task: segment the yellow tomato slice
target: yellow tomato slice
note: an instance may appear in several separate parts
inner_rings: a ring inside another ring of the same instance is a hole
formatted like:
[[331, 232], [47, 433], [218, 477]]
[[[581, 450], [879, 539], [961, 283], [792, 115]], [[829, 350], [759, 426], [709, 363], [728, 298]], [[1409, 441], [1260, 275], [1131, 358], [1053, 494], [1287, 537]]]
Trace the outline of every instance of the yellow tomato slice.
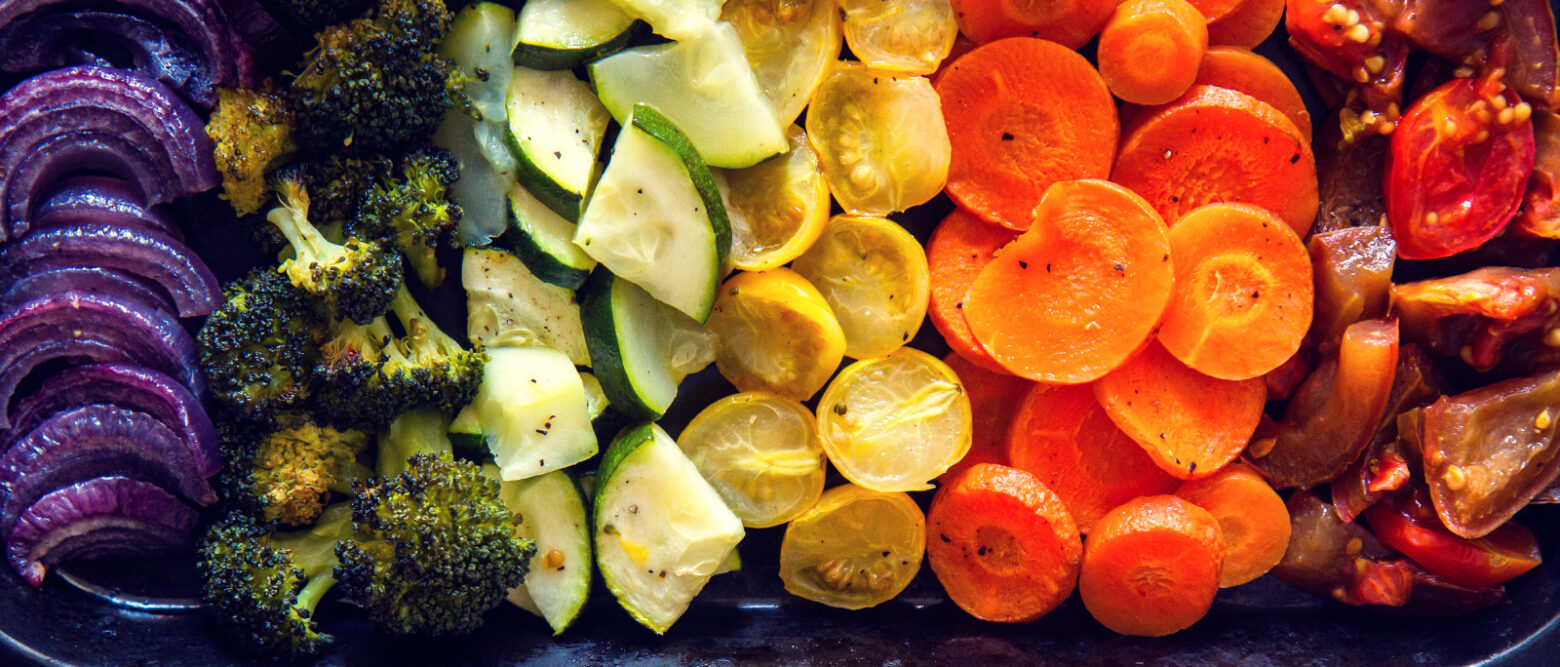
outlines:
[[809, 399], [821, 389], [841, 363], [846, 347], [845, 335], [825, 298], [807, 280], [790, 269], [780, 268], [767, 271], [739, 273], [721, 286], [705, 327], [715, 338], [715, 362], [722, 375], [741, 391], [767, 391], [800, 401]]
[[950, 0], [840, 0], [839, 5], [844, 13], [844, 34], [852, 52], [862, 61], [874, 68], [886, 71], [923, 75], [933, 73], [949, 54], [959, 31]]
[[903, 348], [888, 356], [856, 362], [840, 372], [821, 397], [817, 408], [823, 446], [834, 466], [851, 482], [877, 491], [911, 491], [931, 488], [930, 482], [967, 454], [972, 440], [972, 416], [969, 398], [957, 375], [941, 360], [913, 348]]
[[809, 512], [789, 524], [780, 547], [780, 575], [788, 593], [837, 608], [862, 609], [890, 600], [904, 590], [920, 568], [925, 548], [925, 516], [912, 499], [904, 493], [882, 493], [847, 484], [829, 489]]
[[799, 402], [769, 393], [740, 393], [717, 401], [701, 411], [677, 437], [680, 447], [745, 526], [757, 528], [771, 527], [791, 520], [812, 507], [824, 490], [825, 460], [813, 414]]
[[764, 270], [782, 266], [803, 253], [820, 235], [829, 216], [830, 192], [817, 156], [801, 127], [793, 125], [788, 130], [789, 152], [744, 169], [715, 171], [726, 183], [723, 193], [732, 230], [730, 261], [736, 268], [746, 270]]
[[923, 247], [905, 230], [896, 223], [882, 218], [842, 215], [831, 219], [818, 241], [792, 264], [795, 271], [812, 283], [827, 301], [844, 332], [846, 356], [859, 359], [885, 355], [903, 346], [915, 336], [924, 319], [928, 304], [930, 283], [928, 262]]
[[806, 132], [819, 157], [833, 195], [848, 212], [871, 215], [884, 215], [924, 203], [940, 192], [946, 183], [951, 150], [939, 96], [925, 77], [905, 77], [872, 70], [858, 62], [841, 62], [828, 74], [815, 93], [806, 118]]
[[777, 118], [782, 123], [794, 122], [808, 102], [831, 63], [839, 57], [842, 41], [841, 23], [834, 0], [726, 0], [720, 17], [734, 26], [744, 46], [745, 53], [761, 88], [775, 110]]

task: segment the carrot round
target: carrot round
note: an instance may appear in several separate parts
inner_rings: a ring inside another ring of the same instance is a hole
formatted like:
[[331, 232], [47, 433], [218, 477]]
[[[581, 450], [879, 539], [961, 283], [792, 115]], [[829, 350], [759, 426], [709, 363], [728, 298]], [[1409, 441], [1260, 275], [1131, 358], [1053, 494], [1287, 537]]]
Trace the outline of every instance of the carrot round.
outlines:
[[1291, 520], [1283, 500], [1256, 470], [1243, 463], [1235, 463], [1208, 478], [1186, 482], [1176, 491], [1177, 495], [1206, 510], [1218, 521], [1225, 544], [1225, 557], [1220, 571], [1219, 588], [1227, 588], [1247, 583], [1267, 573], [1283, 559], [1290, 541]]
[[1315, 162], [1308, 138], [1277, 109], [1247, 94], [1222, 88], [1198, 85], [1170, 105], [1139, 114], [1124, 140], [1112, 179], [1147, 199], [1172, 226], [1186, 212], [1212, 202], [1239, 202], [1257, 205], [1274, 212], [1302, 236], [1310, 229], [1319, 205]]
[[983, 464], [972, 467], [943, 486], [933, 498], [927, 517], [927, 560], [950, 598], [963, 610], [984, 621], [1025, 622], [1034, 620], [1057, 608], [1074, 591], [1083, 548], [1076, 526], [1059, 497], [1030, 473], [1001, 465]]
[[1186, 365], [1210, 376], [1230, 380], [1257, 378], [1277, 368], [1295, 354], [1311, 323], [1313, 304], [1312, 268], [1306, 247], [1287, 225], [1267, 211], [1247, 204], [1211, 204], [1187, 214], [1169, 232], [1171, 252], [1176, 259], [1175, 292], [1157, 336], [1164, 348]]
[[1282, 19], [1285, 9], [1285, 0], [1242, 0], [1234, 10], [1218, 19], [1210, 19], [1208, 26], [1209, 44], [1233, 46], [1248, 49], [1254, 49], [1272, 34]]
[[1006, 451], [1009, 465], [1030, 472], [1061, 498], [1082, 534], [1089, 534], [1096, 521], [1112, 508], [1138, 496], [1173, 492], [1178, 482], [1158, 468], [1140, 448], [1110, 420], [1088, 386], [1035, 385], [1026, 394], [1008, 430]]
[[1157, 343], [1151, 343], [1143, 351], [1093, 385], [1095, 395], [1114, 423], [1140, 446], [1161, 469], [1180, 479], [1198, 479], [1213, 475], [1240, 455], [1261, 421], [1267, 390], [1264, 378], [1233, 381], [1214, 378], [1187, 367]]
[[1163, 636], [1185, 629], [1206, 615], [1217, 592], [1225, 547], [1218, 521], [1207, 511], [1173, 494], [1138, 498], [1110, 511], [1095, 527], [1086, 544], [1080, 572], [1079, 591], [1084, 606], [1098, 622], [1119, 634], [1140, 636]]
[[1053, 41], [1075, 50], [1084, 46], [1100, 31], [1115, 9], [1116, 0], [1048, 0], [1042, 3], [1031, 0], [952, 0], [955, 17], [961, 33], [980, 44], [1011, 37], [1034, 37]]
[[1005, 374], [1006, 370], [986, 352], [970, 330], [964, 314], [964, 298], [979, 273], [991, 260], [995, 252], [1017, 237], [1017, 232], [985, 221], [966, 210], [956, 208], [936, 228], [928, 241], [926, 251], [930, 274], [930, 296], [928, 313], [934, 326], [958, 355], [984, 369]]
[[1304, 137], [1312, 137], [1312, 127], [1309, 113], [1296, 87], [1286, 74], [1270, 60], [1249, 50], [1230, 46], [1216, 46], [1208, 49], [1197, 75], [1196, 84], [1216, 86], [1244, 93], [1272, 106], [1294, 123]]
[[1096, 180], [1062, 181], [1050, 188], [1036, 210], [1033, 227], [1002, 249], [980, 273], [965, 298], [964, 314], [977, 340], [1008, 372], [1040, 382], [1074, 384], [1093, 381], [1120, 365], [1147, 339], [1169, 300], [1174, 276], [1164, 220], [1140, 197], [1114, 183]]
[[1245, 4], [1248, 0], [1187, 0], [1204, 18], [1205, 22], [1212, 22], [1224, 18], [1237, 10]]
[[1100, 73], [1111, 92], [1121, 99], [1135, 104], [1152, 105], [1167, 103], [1183, 94], [1194, 82], [1208, 44], [1206, 21], [1194, 6], [1185, 0], [1127, 0], [1119, 5], [1100, 33], [1097, 55]]
[[1004, 373], [994, 372], [980, 367], [953, 351], [942, 359], [959, 378], [969, 399], [972, 413], [972, 439], [970, 448], [964, 457], [939, 478], [944, 481], [951, 479], [967, 468], [980, 463], [1008, 464], [1004, 445], [1008, 427], [1026, 393], [1036, 383]]
[[950, 66], [936, 83], [953, 152], [946, 188], [951, 199], [988, 221], [1019, 230], [1028, 229], [1034, 209], [1049, 186], [1062, 180], [1108, 177], [1119, 136], [1115, 102], [1095, 68], [1079, 54], [1055, 42], [1030, 38], [1009, 38], [977, 47]]

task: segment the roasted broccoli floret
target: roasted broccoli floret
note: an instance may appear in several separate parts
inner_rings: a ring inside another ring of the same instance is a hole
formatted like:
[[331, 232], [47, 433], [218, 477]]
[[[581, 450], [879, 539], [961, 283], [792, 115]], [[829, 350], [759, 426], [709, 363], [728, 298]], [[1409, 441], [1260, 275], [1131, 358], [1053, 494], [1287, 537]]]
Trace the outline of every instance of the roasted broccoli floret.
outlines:
[[338, 427], [374, 431], [387, 425], [398, 414], [417, 407], [429, 406], [451, 415], [470, 402], [479, 387], [487, 355], [479, 350], [466, 350], [436, 326], [403, 286], [389, 308], [406, 334], [396, 338], [386, 316], [363, 325], [341, 320], [332, 327], [332, 337], [320, 347], [319, 363], [312, 372], [319, 389], [315, 394], [315, 409]]
[[320, 390], [315, 394], [317, 409], [330, 417], [332, 423], [344, 428], [377, 430], [387, 425], [397, 414], [418, 403], [424, 393], [421, 387], [422, 377], [413, 375], [411, 361], [401, 352], [401, 346], [393, 336], [386, 319], [381, 317], [365, 325], [344, 321], [337, 325], [334, 336], [321, 347], [320, 361], [313, 372]]
[[295, 256], [282, 263], [281, 270], [295, 286], [314, 297], [326, 311], [360, 323], [366, 323], [383, 314], [402, 283], [403, 269], [400, 254], [387, 251], [376, 244], [349, 237], [340, 245], [330, 241], [309, 221], [310, 195], [303, 182], [293, 170], [284, 170], [274, 175], [273, 184], [282, 205], [271, 210], [267, 217], [289, 241]]
[[276, 657], [299, 658], [317, 653], [332, 637], [319, 631], [313, 617], [315, 608], [336, 582], [335, 572], [338, 562], [334, 552], [338, 541], [352, 534], [351, 509], [344, 503], [326, 509], [319, 522], [311, 529], [292, 532], [273, 532], [268, 526], [241, 512], [234, 512], [210, 528], [200, 550], [198, 567], [203, 583], [203, 598], [222, 627], [251, 649]]
[[268, 13], [291, 28], [305, 35], [311, 35], [328, 26], [346, 21], [362, 14], [370, 4], [370, 0], [262, 0], [261, 4]]
[[339, 543], [336, 553], [341, 563], [335, 572], [344, 598], [363, 607], [378, 625], [396, 634], [437, 635], [468, 632], [481, 626], [483, 614], [503, 600], [508, 590], [522, 583], [536, 544], [516, 534], [519, 518], [511, 513], [499, 497], [499, 483], [483, 474], [477, 464], [453, 459], [445, 432], [449, 419], [435, 410], [423, 409], [400, 415], [385, 438], [380, 452], [381, 476], [361, 485], [352, 503], [353, 523], [360, 537]]
[[205, 130], [215, 144], [214, 155], [222, 180], [223, 194], [238, 215], [247, 215], [258, 211], [265, 203], [269, 190], [265, 176], [268, 171], [280, 165], [298, 150], [293, 138], [294, 114], [286, 98], [267, 87], [255, 90], [221, 88], [217, 90], [218, 103]]
[[340, 227], [357, 216], [361, 202], [371, 187], [380, 183], [393, 172], [394, 162], [386, 157], [374, 154], [348, 156], [340, 153], [335, 153], [328, 156], [313, 157], [292, 162], [285, 167], [286, 171], [303, 185], [309, 196], [309, 215], [311, 223], [334, 241], [342, 238]]
[[324, 341], [329, 329], [309, 299], [283, 276], [273, 270], [259, 269], [226, 287], [223, 305], [208, 316], [197, 337], [200, 365], [212, 395], [226, 408], [246, 420], [266, 422], [280, 413], [300, 405], [310, 394], [310, 374], [315, 364], [319, 345]]
[[367, 16], [325, 28], [316, 35], [316, 46], [307, 53], [290, 88], [298, 118], [298, 142], [307, 149], [327, 154], [345, 149], [355, 153], [390, 153], [433, 132], [458, 94], [460, 81], [452, 61], [437, 55], [437, 46], [449, 29], [452, 15], [442, 0], [380, 0]]
[[488, 355], [482, 350], [466, 350], [453, 338], [443, 332], [423, 310], [403, 286], [391, 303], [391, 309], [407, 334], [395, 342], [405, 357], [404, 363], [398, 360], [385, 364], [386, 375], [406, 374], [415, 380], [416, 398], [407, 407], [426, 405], [435, 407], [445, 414], [453, 414], [470, 402], [478, 390]]
[[429, 288], [441, 284], [445, 271], [436, 263], [435, 250], [438, 241], [457, 226], [463, 212], [450, 198], [450, 187], [460, 176], [459, 164], [448, 151], [430, 146], [413, 149], [397, 160], [394, 171], [388, 172], [365, 192], [356, 216], [346, 229], [348, 234], [366, 239], [374, 239], [398, 249], [407, 257], [421, 282]]
[[356, 460], [369, 446], [370, 436], [362, 431], [338, 430], [303, 412], [284, 414], [267, 423], [255, 423], [219, 416], [225, 466], [221, 484], [224, 498], [231, 504], [265, 521], [292, 526], [303, 526], [315, 523], [333, 493], [351, 495], [354, 481], [371, 475], [371, 471]]

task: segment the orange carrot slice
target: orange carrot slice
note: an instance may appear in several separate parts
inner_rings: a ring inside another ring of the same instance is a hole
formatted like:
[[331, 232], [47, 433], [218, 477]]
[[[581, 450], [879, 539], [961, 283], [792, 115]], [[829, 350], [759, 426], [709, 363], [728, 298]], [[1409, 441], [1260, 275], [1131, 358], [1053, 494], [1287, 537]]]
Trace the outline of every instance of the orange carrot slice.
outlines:
[[1097, 59], [1100, 73], [1112, 93], [1123, 100], [1137, 104], [1152, 105], [1167, 103], [1183, 94], [1194, 82], [1208, 44], [1206, 21], [1196, 8], [1186, 0], [1127, 0], [1120, 4], [1100, 33]]
[[1082, 533], [1089, 534], [1096, 521], [1112, 508], [1138, 496], [1172, 492], [1178, 481], [1160, 470], [1142, 449], [1114, 425], [1087, 386], [1036, 385], [1026, 395], [1016, 414], [1007, 434], [1007, 457], [1010, 466], [1030, 472], [1061, 498]]
[[1218, 521], [1225, 544], [1225, 557], [1220, 571], [1219, 588], [1227, 588], [1247, 583], [1267, 573], [1283, 559], [1290, 541], [1291, 520], [1285, 503], [1259, 473], [1247, 464], [1235, 462], [1212, 477], [1187, 482], [1176, 491], [1177, 495], [1208, 511]]
[[981, 620], [1003, 622], [1028, 622], [1045, 615], [1065, 601], [1074, 590], [1083, 548], [1076, 526], [1059, 497], [1029, 472], [999, 465], [981, 464], [967, 470], [941, 488], [933, 499], [927, 517], [927, 560], [947, 593], [958, 606]]
[[1187, 367], [1156, 343], [1151, 343], [1133, 358], [1093, 385], [1096, 397], [1115, 424], [1141, 447], [1161, 469], [1182, 480], [1210, 477], [1239, 455], [1259, 425], [1266, 399], [1267, 388], [1264, 378], [1235, 381], [1216, 379]]
[[1231, 380], [1255, 379], [1283, 365], [1297, 350], [1311, 322], [1313, 305], [1312, 269], [1306, 247], [1287, 225], [1260, 207], [1241, 204], [1212, 204], [1187, 214], [1170, 232], [1171, 253], [1176, 259], [1175, 293], [1158, 334], [1164, 348], [1186, 365], [1213, 377]]
[[1172, 226], [1187, 212], [1212, 202], [1238, 202], [1258, 205], [1275, 213], [1303, 236], [1314, 221], [1319, 203], [1315, 162], [1308, 138], [1280, 111], [1244, 93], [1198, 84], [1173, 103], [1154, 111], [1140, 113], [1126, 136], [1112, 179], [1147, 199]]
[[1116, 0], [1048, 0], [1042, 3], [1031, 0], [951, 0], [960, 32], [975, 42], [981, 44], [1011, 37], [1034, 37], [1053, 41], [1075, 50], [1084, 46], [1100, 31], [1116, 7]]
[[1244, 93], [1272, 106], [1293, 122], [1304, 137], [1312, 137], [1312, 123], [1303, 100], [1294, 84], [1280, 68], [1267, 58], [1242, 48], [1229, 46], [1216, 46], [1208, 49], [1196, 78], [1196, 83], [1221, 87]]
[[1208, 27], [1210, 44], [1234, 46], [1247, 49], [1254, 49], [1272, 34], [1282, 19], [1285, 9], [1285, 0], [1243, 0], [1233, 11], [1215, 20], [1211, 18]]
[[976, 338], [1003, 367], [1014, 374], [1037, 381], [1068, 384], [1091, 382], [1119, 366], [1145, 341], [1160, 318], [1171, 293], [1173, 273], [1164, 222], [1142, 198], [1113, 183], [1098, 180], [1065, 181], [1052, 186], [1035, 212], [1035, 226], [998, 252], [977, 277], [964, 301], [964, 314]]
[[1006, 465], [1005, 438], [1010, 423], [1026, 393], [1035, 383], [1009, 374], [990, 371], [980, 367], [956, 353], [950, 353], [942, 359], [959, 378], [969, 399], [972, 413], [972, 440], [970, 448], [964, 457], [939, 478], [945, 481], [951, 479], [967, 468], [980, 463], [996, 463]]
[[1187, 0], [1203, 16], [1206, 22], [1211, 22], [1219, 20], [1233, 13], [1246, 4], [1247, 0]]
[[928, 313], [934, 325], [957, 355], [987, 370], [1007, 374], [1006, 370], [987, 353], [971, 332], [964, 314], [964, 298], [982, 268], [990, 262], [995, 252], [1017, 237], [1018, 233], [1004, 227], [988, 223], [968, 211], [956, 208], [935, 229], [928, 243], [926, 252], [929, 265], [931, 286]]
[[1225, 547], [1219, 524], [1209, 512], [1172, 494], [1138, 498], [1114, 509], [1100, 520], [1087, 542], [1080, 572], [1079, 593], [1086, 608], [1098, 622], [1117, 633], [1140, 636], [1163, 636], [1185, 629], [1205, 616], [1217, 591]]
[[988, 221], [1021, 230], [1029, 228], [1034, 210], [1047, 188], [1055, 182], [1085, 178], [1106, 178], [1110, 172], [1119, 133], [1115, 103], [1099, 74], [1081, 55], [1057, 43], [1031, 38], [1011, 38], [980, 46], [955, 62], [936, 83], [953, 151], [946, 190], [953, 200]]

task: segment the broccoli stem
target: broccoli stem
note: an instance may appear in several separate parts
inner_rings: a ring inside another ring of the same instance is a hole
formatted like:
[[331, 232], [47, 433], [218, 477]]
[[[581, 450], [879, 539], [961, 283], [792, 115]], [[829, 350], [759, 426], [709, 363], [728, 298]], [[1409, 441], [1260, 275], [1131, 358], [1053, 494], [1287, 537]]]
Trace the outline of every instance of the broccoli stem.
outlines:
[[314, 610], [327, 592], [334, 586], [337, 581], [333, 573], [334, 565], [330, 568], [318, 573], [306, 573], [309, 578], [308, 582], [298, 593], [294, 607], [302, 617], [307, 618], [311, 617]]
[[306, 218], [307, 212], [307, 199], [301, 202], [302, 206], [295, 208], [291, 203], [271, 210], [267, 216], [267, 220], [276, 226], [287, 239], [299, 260], [305, 264], [316, 262], [327, 263], [344, 254], [343, 248], [327, 240]]
[[437, 349], [447, 355], [452, 355], [464, 349], [457, 341], [438, 328], [403, 285], [392, 301], [391, 308], [410, 336], [425, 336], [428, 341], [433, 343]]
[[453, 447], [447, 434], [450, 419], [434, 407], [424, 407], [405, 412], [397, 416], [380, 439], [376, 467], [379, 474], [387, 477], [408, 471], [407, 461], [416, 454], [453, 455]]

